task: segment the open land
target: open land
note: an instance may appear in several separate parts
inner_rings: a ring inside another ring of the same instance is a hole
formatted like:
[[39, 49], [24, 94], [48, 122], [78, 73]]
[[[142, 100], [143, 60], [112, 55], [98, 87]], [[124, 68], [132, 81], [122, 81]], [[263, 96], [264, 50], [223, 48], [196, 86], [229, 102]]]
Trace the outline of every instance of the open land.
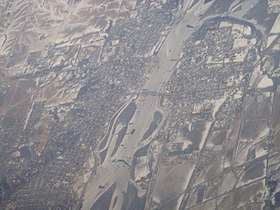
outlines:
[[154, 0], [123, 0], [113, 1], [91, 0], [40, 0], [36, 1], [2, 0], [0, 4], [0, 166], [0, 209], [73, 209], [96, 210], [159, 210], [214, 209], [276, 209], [280, 207], [279, 169], [280, 165], [280, 66], [280, 0]]

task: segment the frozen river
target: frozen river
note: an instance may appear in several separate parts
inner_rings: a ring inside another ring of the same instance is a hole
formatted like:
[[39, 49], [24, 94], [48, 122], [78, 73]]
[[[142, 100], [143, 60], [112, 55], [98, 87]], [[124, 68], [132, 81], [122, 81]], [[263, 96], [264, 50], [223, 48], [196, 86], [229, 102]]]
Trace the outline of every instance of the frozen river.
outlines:
[[[85, 192], [82, 209], [87, 210], [91, 208], [93, 204], [104, 191], [115, 183], [115, 190], [113, 194], [112, 200], [116, 200], [113, 207], [112, 201], [109, 209], [121, 209], [124, 193], [126, 191], [130, 176], [130, 170], [129, 166], [124, 164], [120, 165], [116, 165], [116, 160], [122, 160], [129, 164], [131, 164], [133, 156], [136, 150], [149, 142], [160, 128], [164, 119], [161, 120], [161, 121], [149, 138], [143, 141], [143, 136], [153, 120], [154, 114], [157, 111], [161, 112], [164, 118], [167, 114], [158, 106], [159, 96], [157, 95], [150, 95], [140, 94], [137, 98], [133, 98], [126, 104], [129, 104], [132, 100], [136, 104], [136, 108], [134, 115], [130, 121], [126, 131], [129, 135], [125, 135], [117, 151], [115, 151], [113, 156], [111, 155], [116, 143], [116, 136], [114, 133], [114, 129], [118, 129], [118, 118], [125, 107], [122, 108], [117, 114], [108, 130], [107, 152], [104, 161], [97, 167], [97, 171], [88, 185]], [[199, 13], [195, 13], [191, 11], [184, 11], [183, 15], [178, 23], [172, 27], [171, 31], [169, 32], [158, 53], [159, 60], [158, 67], [150, 74], [149, 79], [143, 88], [148, 92], [159, 92], [164, 84], [168, 81], [177, 62], [180, 57], [184, 43], [191, 35], [194, 29], [186, 26], [188, 25], [197, 26], [199, 22]], [[199, 8], [193, 8], [197, 12]], [[101, 185], [103, 189], [99, 189]]]

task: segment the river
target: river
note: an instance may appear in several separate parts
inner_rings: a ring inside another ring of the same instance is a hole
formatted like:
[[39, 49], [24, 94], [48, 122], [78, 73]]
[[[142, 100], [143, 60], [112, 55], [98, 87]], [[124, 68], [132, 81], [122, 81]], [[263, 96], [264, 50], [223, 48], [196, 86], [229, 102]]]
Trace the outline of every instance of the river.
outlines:
[[[122, 144], [112, 158], [110, 153], [105, 158], [104, 162], [98, 166], [95, 174], [87, 186], [84, 196], [82, 210], [89, 210], [96, 199], [105, 191], [99, 187], [102, 186], [107, 189], [115, 183], [116, 185], [112, 199], [113, 201], [117, 197], [114, 209], [121, 209], [124, 196], [123, 192], [125, 192], [127, 188], [130, 176], [130, 169], [127, 165], [117, 166], [115, 160], [123, 160], [128, 163], [131, 164], [135, 151], [140, 147], [148, 143], [160, 128], [167, 114], [158, 105], [159, 99], [158, 95], [140, 95], [135, 99], [134, 99], [137, 106], [135, 113], [129, 124], [127, 131], [131, 135], [126, 135], [122, 141]], [[168, 81], [177, 62], [180, 57], [184, 43], [191, 35], [195, 29], [186, 26], [189, 25], [196, 27], [199, 23], [199, 13], [195, 13], [194, 11], [199, 11], [197, 7], [203, 7], [203, 5], [197, 5], [191, 9], [183, 11], [181, 18], [176, 25], [173, 26], [159, 50], [158, 54], [159, 60], [158, 67], [154, 69], [143, 89], [144, 90], [150, 92], [159, 92], [165, 83]], [[143, 135], [149, 127], [153, 120], [154, 112], [159, 111], [163, 114], [163, 118], [157, 128], [147, 140], [143, 141], [142, 140]], [[115, 146], [116, 141], [113, 141], [114, 136], [110, 135], [108, 141], [108, 151], [112, 151]], [[112, 201], [109, 209], [113, 207]], [[114, 125], [109, 127], [114, 128]]]

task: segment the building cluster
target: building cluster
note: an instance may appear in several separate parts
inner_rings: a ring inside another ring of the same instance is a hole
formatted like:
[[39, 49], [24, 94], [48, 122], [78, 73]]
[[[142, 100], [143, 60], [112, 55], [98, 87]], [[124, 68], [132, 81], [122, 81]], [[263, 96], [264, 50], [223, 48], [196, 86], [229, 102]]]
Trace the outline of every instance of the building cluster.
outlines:
[[270, 13], [279, 13], [280, 11], [280, 1], [278, 0], [268, 0], [268, 6], [267, 6], [269, 14]]
[[[252, 57], [256, 49], [252, 43], [256, 44], [256, 38], [251, 34], [249, 26], [236, 24], [226, 21], [218, 21], [214, 23], [212, 21], [205, 24], [195, 35], [193, 39], [186, 42], [183, 56], [178, 62], [178, 66], [165, 88], [166, 93], [166, 97], [165, 101], [166, 105], [172, 107], [174, 119], [181, 119], [177, 121], [184, 124], [187, 120], [189, 123], [200, 121], [215, 121], [214, 129], [225, 129], [229, 126], [232, 116], [241, 104], [242, 97], [248, 90], [248, 81], [249, 77], [252, 72], [254, 63], [250, 59], [256, 60]], [[240, 44], [235, 40], [240, 39]], [[220, 109], [217, 114], [215, 109]]]
[[[253, 73], [258, 65], [258, 39], [253, 28], [248, 24], [228, 18], [213, 18], [203, 24], [190, 40], [186, 41], [182, 55], [169, 81], [166, 85], [160, 104], [171, 112], [166, 127], [162, 127], [162, 134], [159, 139], [163, 146], [160, 159], [157, 167], [159, 171], [170, 167], [174, 171], [178, 169], [178, 173], [174, 172], [173, 176], [180, 176], [181, 167], [186, 166], [189, 170], [185, 177], [190, 177], [187, 182], [182, 200], [178, 198], [179, 203], [182, 208], [186, 209], [196, 206], [213, 209], [218, 207], [222, 209], [229, 208], [237, 204], [228, 203], [227, 199], [215, 200], [221, 193], [227, 193], [226, 186], [229, 180], [235, 182], [235, 178], [228, 178], [232, 175], [229, 169], [238, 165], [246, 165], [247, 157], [251, 155], [250, 151], [255, 151], [253, 159], [259, 174], [258, 178], [262, 177], [263, 165], [261, 155], [268, 152], [266, 145], [268, 141], [267, 138], [258, 138], [253, 133], [256, 128], [252, 127], [252, 132], [247, 133], [248, 125], [262, 119], [266, 126], [265, 116], [269, 116], [271, 101], [268, 93], [264, 95], [263, 90], [257, 89], [249, 82], [254, 79]], [[159, 197], [153, 197], [151, 201], [151, 207], [158, 208], [163, 206], [162, 202], [158, 202]], [[256, 106], [249, 111], [245, 107], [250, 106], [250, 97], [259, 99]], [[240, 176], [242, 181], [246, 177], [255, 177], [244, 167], [245, 175]], [[256, 203], [247, 203], [254, 208], [259, 208], [262, 202], [255, 199]], [[163, 173], [158, 172], [156, 176], [160, 179], [165, 177]], [[235, 127], [236, 123], [242, 118], [241, 127]], [[246, 188], [235, 189], [239, 192], [245, 192]], [[256, 189], [263, 189], [260, 184]], [[228, 197], [236, 195], [228, 193]], [[260, 193], [259, 198], [264, 195]]]
[[[86, 46], [75, 42], [63, 43], [51, 43], [41, 51], [30, 52], [26, 60], [23, 71], [17, 67], [11, 68], [10, 74], [14, 89], [18, 81], [26, 81], [16, 93], [20, 96], [14, 107], [10, 107], [11, 111], [6, 113], [1, 119], [0, 147], [5, 151], [5, 155], [0, 157], [1, 162], [0, 197], [1, 208], [42, 208], [40, 207], [66, 209], [79, 207], [84, 188], [91, 175], [93, 169], [98, 162], [93, 153], [105, 131], [106, 123], [131, 93], [137, 91], [145, 82], [149, 73], [155, 66], [157, 62], [153, 52], [154, 47], [158, 45], [159, 40], [165, 36], [172, 23], [172, 17], [176, 5], [169, 1], [157, 1], [151, 2], [139, 1], [132, 10], [127, 12], [127, 16], [123, 15], [108, 27], [105, 37], [92, 33], [96, 41]], [[8, 93], [3, 100], [8, 101]]]

